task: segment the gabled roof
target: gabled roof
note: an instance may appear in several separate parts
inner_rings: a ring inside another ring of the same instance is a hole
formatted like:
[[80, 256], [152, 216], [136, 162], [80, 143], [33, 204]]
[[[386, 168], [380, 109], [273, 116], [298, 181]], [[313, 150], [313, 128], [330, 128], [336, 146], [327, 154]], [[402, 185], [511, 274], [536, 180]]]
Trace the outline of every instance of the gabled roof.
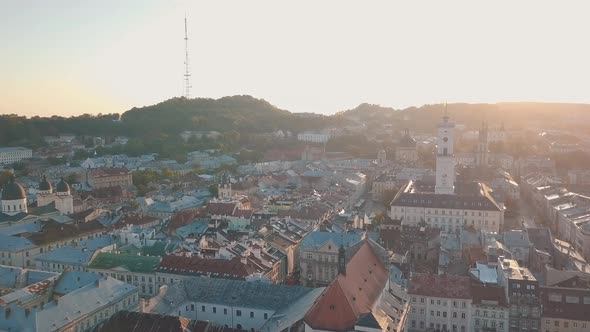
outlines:
[[371, 313], [375, 303], [379, 298], [386, 284], [388, 277], [388, 272], [369, 244], [365, 242], [346, 266], [346, 274], [339, 274], [335, 280], [327, 287], [305, 316], [304, 321], [314, 329], [337, 331], [347, 331], [352, 330], [363, 314]]

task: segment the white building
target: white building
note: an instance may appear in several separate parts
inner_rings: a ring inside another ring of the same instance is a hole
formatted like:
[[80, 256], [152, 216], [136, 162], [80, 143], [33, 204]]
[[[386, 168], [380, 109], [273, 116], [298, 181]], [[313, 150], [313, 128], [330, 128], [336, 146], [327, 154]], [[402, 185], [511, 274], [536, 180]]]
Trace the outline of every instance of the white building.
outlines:
[[26, 193], [24, 189], [20, 184], [16, 183], [13, 176], [8, 183], [4, 187], [2, 191], [1, 199], [2, 213], [7, 215], [12, 216], [16, 215], [20, 213], [28, 213]]
[[331, 137], [331, 134], [327, 133], [319, 132], [306, 131], [304, 132], [298, 133], [297, 138], [300, 141], [315, 143], [327, 143]]
[[[263, 331], [262, 327], [272, 318], [275, 313], [292, 305], [301, 305], [305, 308], [311, 306], [323, 290], [322, 288], [315, 289], [296, 286], [275, 285], [258, 281], [245, 281], [200, 277], [186, 279], [173, 285], [162, 286], [159, 295], [151, 299], [147, 305], [141, 308], [142, 311], [183, 317], [195, 320], [205, 320], [221, 326], [226, 326], [238, 329], [257, 331]], [[293, 324], [301, 319], [306, 310], [300, 313], [299, 319], [294, 319]]]
[[472, 299], [471, 324], [474, 332], [494, 331], [501, 332], [508, 331], [509, 323], [509, 309], [503, 288], [498, 287], [472, 286]]
[[455, 181], [455, 163], [453, 151], [454, 145], [454, 123], [449, 122], [449, 117], [445, 114], [443, 121], [438, 127], [437, 155], [436, 162], [436, 179], [435, 194], [452, 194], [456, 191], [454, 189]]
[[32, 158], [32, 150], [27, 148], [21, 147], [5, 147], [0, 149], [0, 164], [11, 164], [23, 160]]
[[455, 178], [455, 162], [453, 152], [453, 145], [454, 137], [453, 132], [454, 124], [449, 122], [449, 118], [446, 114], [438, 128], [439, 135], [438, 139], [436, 169], [436, 182], [434, 186], [430, 183], [423, 181], [410, 181], [400, 189], [391, 203], [390, 218], [402, 221], [402, 225], [416, 226], [422, 222], [426, 222], [429, 226], [439, 228], [448, 232], [456, 231], [466, 226], [494, 232], [498, 232], [504, 220], [504, 206], [492, 197], [489, 189], [485, 184], [476, 182], [456, 183]]
[[[139, 303], [137, 288], [112, 278], [96, 276], [86, 273], [66, 272], [50, 286], [44, 281], [29, 286], [3, 296], [3, 313], [0, 317], [0, 331], [37, 331], [41, 332], [58, 331], [92, 331], [94, 327], [106, 320], [120, 310], [137, 311]], [[47, 290], [48, 286], [52, 290]]]
[[409, 284], [408, 295], [410, 302], [410, 306], [406, 326], [406, 332], [416, 332], [437, 330], [440, 331], [446, 331], [469, 332], [474, 331], [471, 320], [472, 298], [470, 283], [470, 278], [466, 277], [450, 275], [416, 274], [412, 276]]

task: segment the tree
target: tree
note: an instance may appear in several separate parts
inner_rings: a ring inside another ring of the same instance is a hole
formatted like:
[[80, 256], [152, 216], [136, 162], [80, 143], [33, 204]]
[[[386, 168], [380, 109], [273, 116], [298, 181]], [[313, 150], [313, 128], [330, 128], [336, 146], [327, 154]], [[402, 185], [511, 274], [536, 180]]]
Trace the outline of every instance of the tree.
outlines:
[[13, 174], [10, 170], [3, 170], [0, 174], [0, 188], [3, 188], [11, 179], [14, 175]]
[[214, 197], [218, 197], [218, 188], [217, 184], [212, 184], [208, 186], [208, 189], [212, 196]]
[[78, 183], [78, 174], [76, 173], [71, 173], [66, 177], [65, 181], [69, 183], [69, 184]]

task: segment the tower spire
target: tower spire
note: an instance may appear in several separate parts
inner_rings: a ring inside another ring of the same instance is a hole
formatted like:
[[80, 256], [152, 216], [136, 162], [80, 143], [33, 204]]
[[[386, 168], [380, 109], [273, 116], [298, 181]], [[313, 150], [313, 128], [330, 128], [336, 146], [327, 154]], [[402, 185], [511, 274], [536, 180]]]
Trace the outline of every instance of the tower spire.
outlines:
[[188, 42], [188, 38], [187, 19], [185, 14], [184, 22], [184, 26], [185, 38], [184, 36], [185, 44], [185, 59], [184, 88], [184, 97], [186, 98], [190, 98], [190, 91], [192, 87], [190, 81], [191, 74], [190, 71], [189, 63]]

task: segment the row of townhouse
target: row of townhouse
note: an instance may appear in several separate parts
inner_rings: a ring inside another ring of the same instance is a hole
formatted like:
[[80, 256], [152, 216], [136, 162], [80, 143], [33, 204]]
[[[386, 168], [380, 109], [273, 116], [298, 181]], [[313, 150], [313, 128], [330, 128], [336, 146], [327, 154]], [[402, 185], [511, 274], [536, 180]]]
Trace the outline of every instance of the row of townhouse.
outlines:
[[537, 174], [533, 174], [524, 178], [522, 189], [524, 195], [533, 206], [543, 219], [547, 221], [549, 226], [557, 237], [570, 243], [574, 246], [575, 250], [579, 251], [586, 259], [590, 259], [590, 197], [569, 191], [558, 183], [555, 179], [547, 176]]

